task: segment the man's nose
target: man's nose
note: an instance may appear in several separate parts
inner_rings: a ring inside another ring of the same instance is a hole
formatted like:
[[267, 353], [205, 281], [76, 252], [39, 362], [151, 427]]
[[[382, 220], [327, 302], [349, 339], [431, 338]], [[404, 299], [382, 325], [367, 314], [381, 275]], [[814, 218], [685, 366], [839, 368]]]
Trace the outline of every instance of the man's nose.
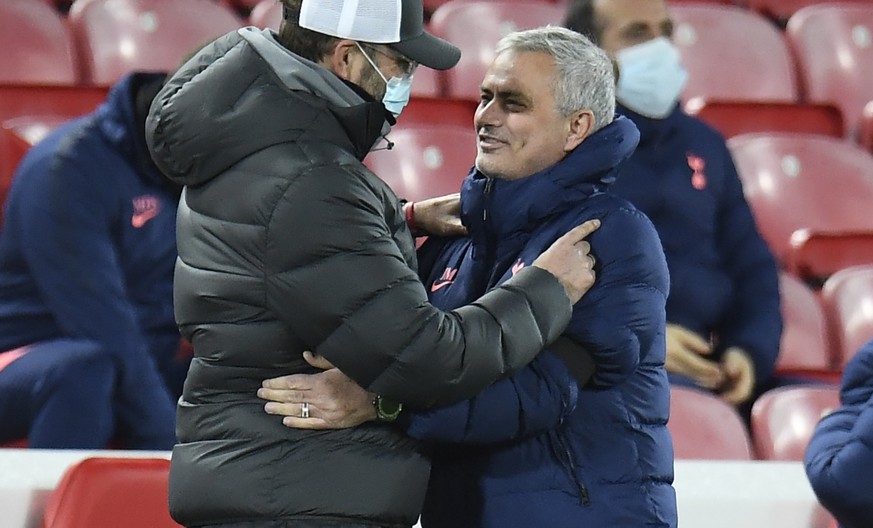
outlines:
[[479, 107], [474, 117], [474, 123], [477, 129], [483, 126], [493, 126], [499, 123], [500, 116], [499, 107], [493, 99], [487, 103]]

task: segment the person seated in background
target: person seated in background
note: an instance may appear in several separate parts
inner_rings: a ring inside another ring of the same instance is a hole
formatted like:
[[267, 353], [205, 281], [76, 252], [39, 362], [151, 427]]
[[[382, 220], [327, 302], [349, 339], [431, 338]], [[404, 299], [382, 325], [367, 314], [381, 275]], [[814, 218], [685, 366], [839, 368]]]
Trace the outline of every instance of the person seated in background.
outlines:
[[813, 489], [819, 500], [837, 520], [842, 528], [868, 528], [873, 526], [873, 486], [870, 479], [873, 474], [873, 340], [864, 345], [845, 367], [842, 379], [840, 408], [824, 417], [817, 426], [807, 448], [804, 461], [806, 473]]
[[[665, 306], [669, 280], [663, 251], [652, 223], [630, 203], [608, 192], [619, 166], [633, 151], [640, 136], [630, 119], [614, 118], [615, 88], [612, 65], [607, 55], [583, 36], [563, 28], [549, 27], [509, 34], [497, 46], [496, 57], [485, 75], [474, 121], [478, 136], [476, 167], [463, 184], [461, 195], [462, 218], [470, 237], [430, 238], [419, 251], [420, 271], [432, 303], [446, 310], [472, 301], [525, 269], [562, 231], [587, 219], [602, 219], [602, 226], [589, 237], [598, 280], [576, 306], [565, 334], [518, 374], [491, 385], [469, 401], [431, 410], [404, 406], [395, 417], [410, 437], [427, 442], [433, 465], [421, 522], [425, 528], [635, 527], [677, 525], [672, 446], [666, 424], [669, 411], [669, 384], [665, 368]], [[258, 395], [267, 400], [266, 412], [284, 415], [285, 426], [310, 429], [346, 427], [358, 420], [377, 419], [383, 410], [370, 403], [374, 398], [327, 364], [309, 356], [313, 365], [330, 369], [315, 375], [295, 375], [267, 380]]]
[[130, 73], [112, 87], [105, 102], [92, 113], [62, 125], [29, 151], [17, 169], [5, 208], [5, 219], [0, 241], [0, 442], [26, 438], [33, 448], [104, 448], [110, 443], [134, 449], [170, 449], [174, 443], [175, 399], [179, 395], [190, 355], [180, 354], [180, 336], [174, 320], [172, 290], [175, 257], [175, 218], [180, 188], [165, 179], [150, 158], [144, 138], [144, 123], [151, 101], [165, 81], [164, 73]]
[[663, 244], [672, 281], [667, 304], [667, 366], [672, 382], [699, 387], [719, 394], [725, 401], [748, 410], [755, 395], [766, 389], [771, 382], [779, 349], [782, 326], [776, 261], [757, 229], [729, 151], [722, 136], [700, 120], [685, 113], [678, 102], [688, 76], [680, 63], [679, 53], [671, 41], [673, 25], [665, 0], [574, 0], [569, 4], [564, 26], [589, 37], [618, 62], [619, 74], [617, 89], [618, 112], [630, 118], [641, 131], [640, 145], [622, 168], [611, 191], [628, 199], [653, 221]]

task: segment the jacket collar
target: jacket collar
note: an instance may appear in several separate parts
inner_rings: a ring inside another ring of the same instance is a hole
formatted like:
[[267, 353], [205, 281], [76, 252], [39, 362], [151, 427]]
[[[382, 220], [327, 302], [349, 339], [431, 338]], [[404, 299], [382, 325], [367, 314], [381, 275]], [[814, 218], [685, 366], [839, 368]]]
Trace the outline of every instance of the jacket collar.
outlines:
[[679, 127], [684, 113], [678, 102], [671, 113], [666, 117], [662, 119], [654, 119], [643, 116], [617, 103], [616, 111], [621, 114], [629, 118], [638, 128], [640, 135], [640, 139], [639, 143], [641, 147], [646, 147], [659, 144], [667, 137], [668, 137]]
[[111, 88], [105, 101], [96, 111], [96, 122], [102, 133], [111, 144], [137, 167], [137, 173], [145, 180], [155, 184], [163, 185], [169, 183], [155, 165], [149, 153], [145, 139], [145, 116], [137, 110], [138, 101], [148, 100], [150, 102], [159, 91], [166, 77], [165, 73], [154, 73], [140, 72], [126, 75]]
[[632, 154], [639, 140], [639, 134], [634, 124], [628, 119], [618, 116], [614, 121], [588, 138], [558, 163], [531, 176], [513, 181], [488, 178], [475, 168], [464, 182], [461, 193], [462, 221], [470, 230], [474, 239], [497, 236], [503, 238], [514, 233], [531, 231], [545, 218], [578, 206], [585, 199], [593, 194], [604, 191], [615, 179], [616, 167]]

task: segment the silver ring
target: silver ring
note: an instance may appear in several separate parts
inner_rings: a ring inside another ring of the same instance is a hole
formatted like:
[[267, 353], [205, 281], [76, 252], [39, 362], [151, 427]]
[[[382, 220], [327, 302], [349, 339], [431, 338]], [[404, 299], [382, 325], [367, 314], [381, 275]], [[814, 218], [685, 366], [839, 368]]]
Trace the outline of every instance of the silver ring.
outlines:
[[301, 418], [305, 419], [310, 417], [310, 410], [309, 405], [307, 402], [303, 402], [301, 408]]

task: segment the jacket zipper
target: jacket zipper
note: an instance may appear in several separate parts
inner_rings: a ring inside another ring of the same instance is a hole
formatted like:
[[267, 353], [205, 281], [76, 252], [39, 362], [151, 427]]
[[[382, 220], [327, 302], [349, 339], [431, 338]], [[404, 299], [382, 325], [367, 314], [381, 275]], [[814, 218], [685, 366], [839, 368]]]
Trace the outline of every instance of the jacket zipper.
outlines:
[[493, 184], [493, 177], [487, 177], [484, 192], [483, 220], [483, 222], [487, 221], [488, 215], [488, 209], [490, 206], [490, 195]]
[[485, 262], [487, 262], [492, 269], [489, 275], [487, 285], [488, 290], [494, 287], [492, 280], [494, 271], [493, 266], [496, 256], [496, 237], [491, 236], [492, 232], [489, 225], [488, 213], [491, 203], [491, 194], [494, 181], [493, 177], [487, 177], [483, 194], [484, 199], [483, 208], [483, 224], [486, 235], [485, 240], [486, 257]]
[[[581, 481], [577, 473], [577, 467], [574, 460], [572, 452], [561, 434], [556, 431], [552, 431], [549, 436], [554, 438], [553, 447], [557, 457], [564, 468], [569, 474], [576, 487], [580, 502], [584, 506], [589, 505], [590, 499], [587, 487]], [[558, 444], [556, 448], [554, 444]]]

